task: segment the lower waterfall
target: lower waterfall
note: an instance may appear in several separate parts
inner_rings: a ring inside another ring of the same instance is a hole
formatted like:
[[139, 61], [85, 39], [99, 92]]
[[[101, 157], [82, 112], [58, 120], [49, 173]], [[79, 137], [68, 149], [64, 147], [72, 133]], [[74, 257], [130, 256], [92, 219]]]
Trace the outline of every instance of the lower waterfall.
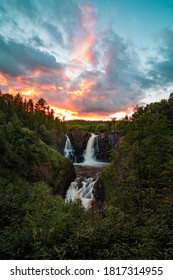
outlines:
[[95, 181], [94, 182], [93, 178], [85, 178], [83, 182], [82, 180], [82, 186], [83, 187], [79, 188], [78, 183], [77, 181], [72, 182], [67, 192], [66, 197], [66, 201], [70, 201], [70, 200], [74, 201], [76, 199], [81, 199], [83, 207], [86, 209], [90, 209], [92, 206], [92, 201], [94, 198], [93, 192], [93, 187], [97, 180]]

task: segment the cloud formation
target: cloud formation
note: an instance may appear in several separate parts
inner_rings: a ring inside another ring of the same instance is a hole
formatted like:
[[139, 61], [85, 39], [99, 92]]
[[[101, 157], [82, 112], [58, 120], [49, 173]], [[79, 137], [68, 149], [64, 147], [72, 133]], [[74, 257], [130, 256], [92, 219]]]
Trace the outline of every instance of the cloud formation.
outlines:
[[118, 112], [128, 112], [136, 104], [140, 103], [145, 97], [147, 91], [163, 86], [170, 85], [173, 81], [173, 53], [172, 49], [173, 37], [173, 30], [165, 28], [156, 36], [160, 46], [152, 57], [145, 49], [145, 59], [141, 60], [141, 54], [135, 44], [126, 40], [117, 34], [111, 26], [105, 29], [101, 28], [96, 6], [82, 1], [69, 0], [31, 1], [14, 0], [8, 1], [2, 0], [0, 4], [0, 82], [1, 90], [12, 93], [21, 92], [24, 96], [35, 99], [41, 97], [45, 98], [49, 104], [62, 114], [69, 116], [84, 117], [105, 117], [109, 118]]
[[159, 33], [156, 38], [158, 41], [160, 47], [159, 48], [158, 53], [159, 59], [151, 59], [147, 62], [151, 65], [151, 69], [149, 72], [150, 76], [152, 77], [154, 82], [157, 82], [158, 85], [162, 85], [163, 86], [168, 84], [172, 84], [173, 80], [173, 47], [172, 49], [173, 41], [173, 30], [167, 28], [163, 28]]

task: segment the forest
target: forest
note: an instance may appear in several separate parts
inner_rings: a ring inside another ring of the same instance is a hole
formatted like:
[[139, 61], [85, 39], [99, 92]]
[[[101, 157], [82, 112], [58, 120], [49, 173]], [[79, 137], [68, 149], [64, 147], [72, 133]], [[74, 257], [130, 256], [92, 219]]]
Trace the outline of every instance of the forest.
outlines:
[[[25, 260], [30, 259], [65, 260], [69, 259], [96, 260], [120, 259], [124, 260], [145, 259], [162, 259], [166, 260], [173, 259], [173, 106], [173, 93], [168, 99], [142, 106], [134, 106], [134, 113], [129, 117], [119, 120], [114, 119], [110, 121], [86, 121], [82, 120], [70, 121], [62, 121], [55, 116], [54, 112], [42, 97], [35, 104], [32, 99], [26, 100], [19, 93], [14, 96], [0, 91], [0, 226], [0, 253], [1, 259], [20, 259]], [[63, 156], [61, 146], [62, 139], [68, 132], [76, 129], [97, 133], [109, 131], [115, 131], [121, 134], [119, 145], [116, 151], [112, 151], [109, 164], [103, 168], [97, 185], [104, 190], [105, 199], [101, 209], [97, 211], [87, 211], [83, 208], [80, 200], [65, 202], [64, 194], [61, 190], [64, 179], [72, 168], [72, 163]]]

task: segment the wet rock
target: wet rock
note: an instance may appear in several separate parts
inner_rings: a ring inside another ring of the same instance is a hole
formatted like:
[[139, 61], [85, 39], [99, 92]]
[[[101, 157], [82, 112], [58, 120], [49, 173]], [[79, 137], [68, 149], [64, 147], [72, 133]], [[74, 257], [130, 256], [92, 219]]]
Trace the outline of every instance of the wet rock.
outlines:
[[88, 166], [76, 165], [75, 168], [76, 175], [79, 187], [82, 187], [82, 182], [84, 178], [93, 178], [93, 181], [97, 181], [96, 182], [93, 187], [93, 192], [94, 198], [102, 203], [103, 203], [104, 199], [104, 191], [99, 183], [99, 180], [97, 180], [99, 177], [101, 173], [103, 167], [99, 166], [99, 167], [92, 166]]
[[72, 145], [74, 149], [74, 156], [76, 157], [76, 161], [79, 162], [83, 162], [84, 158], [83, 155], [84, 151], [86, 148], [87, 143], [89, 138], [90, 138], [91, 134], [88, 132], [80, 130], [74, 130], [69, 133], [68, 134], [68, 138], [69, 136]]
[[101, 173], [102, 167], [87, 166], [81, 165], [75, 165], [75, 170], [77, 178], [81, 178], [80, 179], [87, 177], [85, 178], [90, 178], [90, 177], [94, 179], [95, 181], [98, 178]]

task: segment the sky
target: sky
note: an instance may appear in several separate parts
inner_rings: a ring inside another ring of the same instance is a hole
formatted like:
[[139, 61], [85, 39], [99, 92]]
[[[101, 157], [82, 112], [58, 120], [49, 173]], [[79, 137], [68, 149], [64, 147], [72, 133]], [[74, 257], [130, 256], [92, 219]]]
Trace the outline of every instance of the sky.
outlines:
[[103, 119], [120, 118], [133, 111], [134, 106], [139, 106], [169, 98], [170, 93], [173, 92], [173, 0], [59, 0], [0, 0], [0, 88], [3, 94], [7, 92], [14, 95], [20, 92], [24, 98], [36, 101], [40, 98], [44, 98], [60, 118], [71, 119], [83, 118], [88, 119]]

